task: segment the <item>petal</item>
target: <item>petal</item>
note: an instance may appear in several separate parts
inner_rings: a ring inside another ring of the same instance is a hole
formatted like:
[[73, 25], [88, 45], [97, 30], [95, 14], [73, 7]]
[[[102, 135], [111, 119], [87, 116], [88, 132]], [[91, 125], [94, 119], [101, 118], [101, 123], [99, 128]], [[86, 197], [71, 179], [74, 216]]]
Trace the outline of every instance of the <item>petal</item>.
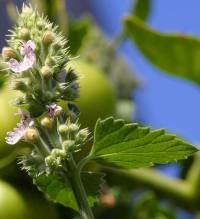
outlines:
[[26, 127], [21, 123], [18, 123], [17, 126], [17, 128], [13, 128], [15, 129], [11, 132], [8, 132], [6, 138], [7, 145], [8, 144], [13, 145], [20, 141], [24, 136]]
[[59, 115], [62, 110], [62, 109], [63, 108], [58, 105], [54, 103], [52, 104], [47, 106], [49, 116], [51, 117], [55, 117], [55, 116]]
[[27, 70], [33, 66], [36, 60], [35, 54], [33, 52], [28, 55], [30, 56], [25, 56], [23, 60], [20, 64], [20, 71], [23, 72], [21, 71], [26, 71]]
[[30, 40], [26, 42], [22, 42], [22, 45], [20, 51], [21, 55], [25, 56], [31, 53], [35, 50], [36, 46], [34, 42]]
[[14, 72], [19, 73], [17, 72], [21, 72], [20, 65], [20, 63], [15, 59], [10, 59], [7, 63], [9, 67], [9, 69], [13, 71]]

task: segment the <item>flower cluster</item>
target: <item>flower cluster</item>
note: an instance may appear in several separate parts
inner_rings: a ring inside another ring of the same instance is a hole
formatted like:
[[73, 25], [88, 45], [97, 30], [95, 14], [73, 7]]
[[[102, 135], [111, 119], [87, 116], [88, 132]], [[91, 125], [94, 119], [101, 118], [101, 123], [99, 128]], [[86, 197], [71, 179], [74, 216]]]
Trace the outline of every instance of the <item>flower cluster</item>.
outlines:
[[[15, 104], [19, 107], [19, 113], [21, 120], [13, 131], [7, 133], [6, 143], [13, 145], [22, 140], [32, 144], [33, 148], [32, 154], [23, 157], [25, 166], [33, 160], [42, 164], [42, 171], [50, 172], [55, 169], [60, 167], [69, 154], [78, 151], [85, 142], [88, 136], [88, 131], [79, 127], [77, 120], [79, 113], [78, 107], [73, 102], [79, 95], [78, 77], [72, 68], [67, 68], [69, 61], [67, 42], [57, 30], [57, 26], [53, 26], [47, 19], [41, 16], [29, 6], [24, 5], [17, 24], [14, 29], [10, 31], [8, 43], [9, 47], [4, 47], [2, 51], [2, 58], [1, 63], [8, 65], [6, 69], [8, 75], [10, 76], [11, 88], [22, 92], [22, 95], [15, 100]], [[59, 106], [59, 101], [66, 100], [66, 107]], [[32, 169], [29, 167], [24, 167], [26, 169]]]

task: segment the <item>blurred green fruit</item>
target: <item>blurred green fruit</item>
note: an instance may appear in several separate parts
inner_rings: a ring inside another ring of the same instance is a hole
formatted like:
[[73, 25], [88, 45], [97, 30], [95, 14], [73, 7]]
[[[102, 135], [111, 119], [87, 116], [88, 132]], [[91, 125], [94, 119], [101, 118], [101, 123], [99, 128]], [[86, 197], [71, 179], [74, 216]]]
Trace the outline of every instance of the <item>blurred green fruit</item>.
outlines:
[[0, 219], [27, 219], [28, 213], [28, 209], [24, 200], [21, 195], [20, 195], [16, 189], [7, 183], [1, 180], [0, 181]]
[[10, 163], [16, 156], [18, 154], [29, 153], [28, 144], [23, 143], [19, 143], [15, 145], [8, 145], [5, 140], [6, 134], [8, 131], [12, 131], [16, 126], [17, 122], [19, 122], [19, 117], [14, 115], [17, 111], [18, 113], [18, 108], [13, 106], [11, 103], [13, 99], [20, 95], [20, 92], [10, 90], [7, 84], [0, 89], [0, 167], [4, 166]]
[[5, 139], [6, 133], [9, 131], [13, 130], [14, 126], [15, 127], [18, 120], [18, 118], [14, 116], [15, 115], [13, 114], [17, 112], [17, 108], [12, 106], [11, 103], [10, 103], [13, 98], [16, 97], [16, 92], [12, 91], [9, 90], [7, 85], [6, 85], [1, 89], [0, 90], [0, 159], [7, 156], [15, 150], [15, 146], [13, 146], [6, 144]]
[[72, 67], [77, 71], [79, 75], [80, 89], [80, 98], [76, 102], [79, 107], [81, 112], [80, 118], [80, 122], [83, 127], [89, 127], [92, 131], [98, 118], [102, 118], [102, 119], [115, 114], [116, 102], [116, 97], [114, 89], [106, 76], [100, 69], [90, 63], [82, 61], [77, 61], [72, 63], [71, 67]]
[[46, 198], [42, 198], [37, 195], [29, 193], [28, 197], [26, 198], [28, 205], [29, 213], [29, 217], [26, 219], [58, 219], [58, 212], [56, 206], [52, 201], [51, 203], [48, 201], [44, 199]]

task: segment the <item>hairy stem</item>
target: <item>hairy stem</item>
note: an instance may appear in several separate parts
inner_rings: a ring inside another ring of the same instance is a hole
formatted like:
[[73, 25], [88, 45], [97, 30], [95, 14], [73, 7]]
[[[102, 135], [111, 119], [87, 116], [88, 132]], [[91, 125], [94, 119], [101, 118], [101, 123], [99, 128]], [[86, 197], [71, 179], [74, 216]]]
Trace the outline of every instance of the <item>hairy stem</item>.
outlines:
[[75, 196], [77, 202], [78, 208], [79, 206], [80, 213], [83, 219], [94, 219], [94, 217], [91, 209], [88, 202], [87, 197], [82, 181], [81, 182], [80, 172], [78, 169], [76, 164], [72, 156], [68, 159], [67, 166], [70, 172], [70, 180], [71, 186]]

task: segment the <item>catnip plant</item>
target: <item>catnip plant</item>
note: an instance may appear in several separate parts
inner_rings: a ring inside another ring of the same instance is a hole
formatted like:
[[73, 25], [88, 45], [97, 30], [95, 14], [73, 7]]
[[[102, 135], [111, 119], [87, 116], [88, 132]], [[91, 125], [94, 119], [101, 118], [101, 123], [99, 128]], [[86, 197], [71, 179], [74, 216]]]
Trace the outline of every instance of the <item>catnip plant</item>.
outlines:
[[[96, 123], [94, 130], [90, 130], [83, 128], [79, 122], [80, 109], [76, 106], [76, 100], [79, 96], [79, 86], [78, 75], [75, 69], [69, 67], [71, 60], [66, 40], [59, 31], [58, 27], [49, 22], [48, 19], [41, 15], [30, 6], [24, 5], [18, 19], [16, 26], [11, 30], [7, 40], [8, 46], [2, 49], [1, 64], [5, 66], [4, 70], [8, 76], [11, 89], [22, 92], [13, 102], [19, 109], [18, 113], [20, 120], [15, 129], [7, 133], [6, 142], [12, 146], [21, 141], [28, 142], [31, 148], [31, 153], [19, 156], [19, 163], [22, 169], [26, 171], [33, 178], [33, 182], [50, 200], [72, 208], [80, 213], [81, 217], [85, 219], [92, 219], [94, 218], [91, 208], [97, 200], [99, 188], [103, 182], [104, 173], [99, 172], [93, 172], [84, 168], [87, 163], [93, 161], [100, 165], [109, 168], [125, 169], [145, 167], [186, 158], [198, 150], [195, 147], [172, 134], [165, 133], [165, 129], [151, 130], [147, 127], [142, 127], [135, 123], [127, 124], [121, 119], [115, 119], [111, 117], [103, 120], [99, 119]], [[81, 153], [76, 156], [87, 144], [91, 143], [91, 139], [93, 140], [93, 144], [89, 153]], [[59, 104], [61, 100], [66, 101], [66, 107], [63, 107]], [[94, 133], [92, 138], [90, 131]]]

